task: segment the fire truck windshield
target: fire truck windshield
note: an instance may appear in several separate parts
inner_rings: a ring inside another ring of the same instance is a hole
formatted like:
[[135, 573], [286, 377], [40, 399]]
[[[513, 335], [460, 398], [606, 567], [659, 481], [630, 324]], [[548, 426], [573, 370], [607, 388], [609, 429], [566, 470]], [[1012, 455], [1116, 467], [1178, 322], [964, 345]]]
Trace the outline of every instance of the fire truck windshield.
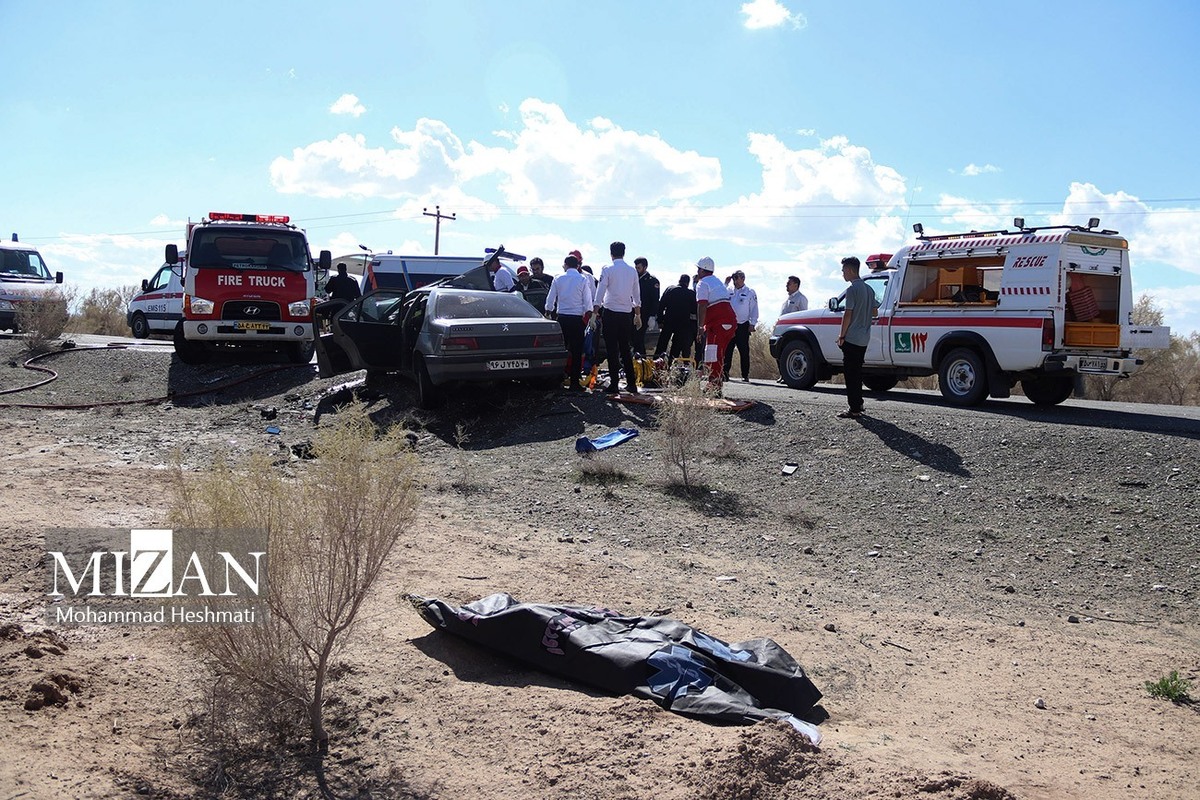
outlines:
[[189, 264], [194, 269], [217, 268], [248, 269], [262, 270], [279, 269], [301, 272], [310, 270], [310, 261], [306, 243], [302, 234], [285, 231], [242, 230], [222, 228], [204, 228], [194, 233], [189, 254]]

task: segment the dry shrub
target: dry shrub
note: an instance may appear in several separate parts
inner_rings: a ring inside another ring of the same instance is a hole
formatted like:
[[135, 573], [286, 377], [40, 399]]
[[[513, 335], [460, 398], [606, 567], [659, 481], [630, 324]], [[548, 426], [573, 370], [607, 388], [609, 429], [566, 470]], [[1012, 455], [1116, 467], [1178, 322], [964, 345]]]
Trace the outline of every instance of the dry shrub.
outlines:
[[579, 464], [579, 481], [585, 483], [592, 483], [607, 486], [613, 484], [629, 482], [631, 478], [629, 471], [606, 455], [599, 453], [584, 454]]
[[132, 297], [137, 294], [137, 287], [132, 284], [112, 289], [103, 289], [93, 288], [79, 304], [78, 308], [71, 321], [73, 330], [79, 333], [116, 336], [128, 336], [130, 331], [126, 318], [126, 310]]
[[663, 461], [670, 467], [678, 470], [684, 486], [690, 489], [695, 476], [696, 469], [717, 413], [710, 401], [716, 398], [716, 389], [710, 386], [702, 368], [691, 372], [685, 381], [676, 385], [669, 384], [663, 391], [662, 402], [658, 407], [656, 427], [658, 432], [657, 441]]
[[224, 706], [224, 712], [256, 717], [266, 726], [276, 715], [262, 716], [265, 708], [290, 708], [297, 719], [306, 719], [314, 742], [323, 749], [328, 739], [322, 715], [329, 672], [390, 553], [411, 522], [417, 499], [411, 478], [416, 468], [405, 439], [398, 431], [381, 437], [360, 405], [342, 409], [336, 422], [317, 431], [311, 447], [317, 460], [293, 479], [272, 468], [266, 455], [255, 456], [235, 469], [223, 460], [197, 475], [175, 468], [171, 522], [176, 528], [267, 530], [268, 618], [256, 624], [231, 626], [189, 625], [188, 636], [216, 670], [219, 685], [229, 687], [228, 701], [238, 700], [241, 707]]
[[29, 348], [34, 351], [43, 351], [52, 342], [62, 335], [70, 318], [69, 313], [70, 293], [57, 287], [39, 297], [20, 301], [17, 305], [16, 314], [16, 323]]

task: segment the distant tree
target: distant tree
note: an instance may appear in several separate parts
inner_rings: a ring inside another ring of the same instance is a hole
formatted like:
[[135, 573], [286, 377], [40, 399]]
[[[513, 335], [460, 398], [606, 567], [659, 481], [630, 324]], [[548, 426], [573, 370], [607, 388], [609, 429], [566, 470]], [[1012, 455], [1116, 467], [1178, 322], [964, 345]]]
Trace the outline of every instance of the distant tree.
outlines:
[[[1186, 336], [1171, 335], [1168, 349], [1145, 349], [1133, 351], [1135, 356], [1142, 359], [1144, 363], [1130, 379], [1090, 376], [1085, 379], [1086, 396], [1093, 399], [1133, 402], [1185, 405], [1200, 404], [1200, 333]], [[1135, 325], [1156, 326], [1163, 324], [1164, 316], [1151, 294], [1144, 294], [1139, 297], [1133, 309], [1132, 321]]]
[[72, 320], [72, 329], [79, 333], [118, 336], [130, 334], [125, 315], [129, 302], [136, 293], [137, 289], [133, 284], [114, 288], [103, 289], [93, 288], [85, 298], [80, 302]]

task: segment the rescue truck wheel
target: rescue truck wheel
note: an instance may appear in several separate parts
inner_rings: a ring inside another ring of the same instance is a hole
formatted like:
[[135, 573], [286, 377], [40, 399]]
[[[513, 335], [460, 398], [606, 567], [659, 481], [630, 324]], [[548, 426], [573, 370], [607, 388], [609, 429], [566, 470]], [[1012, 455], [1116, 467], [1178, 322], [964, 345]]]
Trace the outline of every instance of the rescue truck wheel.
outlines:
[[895, 387], [898, 382], [898, 378], [894, 376], [884, 375], [868, 375], [863, 377], [863, 384], [870, 390], [876, 392], [886, 392]]
[[808, 389], [815, 385], [817, 378], [817, 367], [812, 348], [809, 343], [801, 339], [795, 339], [786, 344], [780, 354], [778, 362], [781, 377], [788, 386], [795, 389]]
[[987, 378], [982, 358], [976, 351], [965, 348], [955, 348], [942, 360], [939, 371], [939, 388], [943, 397], [953, 404], [963, 406], [976, 405], [983, 401], [987, 393]]
[[1074, 388], [1074, 376], [1067, 374], [1062, 375], [1043, 375], [1036, 378], [1021, 380], [1021, 386], [1022, 390], [1028, 399], [1038, 406], [1048, 407], [1060, 404], [1070, 396]]
[[207, 346], [200, 342], [186, 340], [183, 334], [181, 322], [177, 327], [174, 334], [174, 349], [176, 354], [183, 363], [192, 365], [208, 362], [211, 353]]
[[148, 322], [144, 314], [140, 312], [136, 312], [132, 317], [130, 326], [133, 338], [140, 339], [145, 339], [149, 337], [150, 333]]
[[293, 363], [302, 365], [310, 363], [315, 352], [315, 344], [312, 340], [307, 342], [290, 342], [286, 347], [286, 352], [288, 360]]
[[418, 406], [422, 409], [428, 410], [436, 408], [441, 404], [441, 393], [433, 383], [422, 357], [418, 355], [415, 358], [415, 375], [417, 387], [417, 396]]

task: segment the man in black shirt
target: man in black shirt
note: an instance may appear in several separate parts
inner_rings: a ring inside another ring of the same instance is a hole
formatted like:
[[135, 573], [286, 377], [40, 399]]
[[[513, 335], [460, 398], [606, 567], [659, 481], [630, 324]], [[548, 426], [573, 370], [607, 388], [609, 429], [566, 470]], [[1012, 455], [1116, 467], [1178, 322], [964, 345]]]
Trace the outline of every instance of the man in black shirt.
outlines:
[[639, 276], [639, 286], [642, 304], [641, 308], [645, 310], [643, 326], [635, 329], [632, 341], [633, 352], [641, 357], [647, 355], [645, 344], [646, 333], [649, 326], [651, 317], [656, 317], [660, 299], [660, 285], [659, 280], [648, 272], [648, 260], [644, 257], [635, 258], [634, 264]]
[[691, 348], [697, 334], [697, 305], [696, 292], [691, 288], [691, 277], [686, 274], [680, 276], [678, 284], [669, 288], [663, 293], [658, 308], [658, 316], [660, 331], [655, 357], [668, 353], [668, 342], [670, 343], [669, 358], [673, 360], [678, 357], [690, 358]]
[[338, 263], [336, 275], [328, 279], [325, 285], [325, 290], [331, 299], [338, 299], [351, 302], [362, 295], [357, 282], [347, 275], [347, 267], [345, 263]]

